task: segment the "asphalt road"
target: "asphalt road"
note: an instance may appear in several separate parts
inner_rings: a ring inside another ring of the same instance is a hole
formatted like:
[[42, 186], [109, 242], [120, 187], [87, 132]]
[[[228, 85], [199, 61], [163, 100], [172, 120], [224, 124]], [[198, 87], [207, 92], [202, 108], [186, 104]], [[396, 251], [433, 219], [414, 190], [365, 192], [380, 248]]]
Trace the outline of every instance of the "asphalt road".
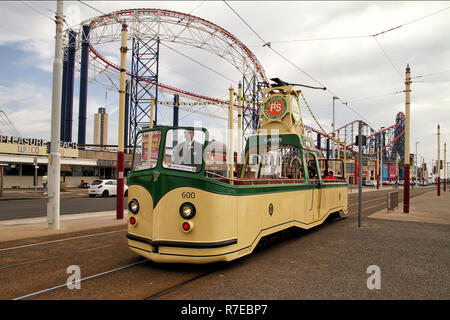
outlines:
[[[166, 264], [155, 264], [129, 251], [125, 237], [127, 228], [113, 227], [61, 235], [15, 241], [0, 244], [0, 299], [155, 299], [184, 299], [188, 300], [231, 299], [448, 299], [450, 295], [448, 286], [450, 258], [448, 251], [450, 244], [450, 231], [448, 226], [426, 223], [391, 221], [366, 217], [386, 206], [386, 192], [364, 194], [363, 228], [357, 228], [357, 195], [349, 196], [350, 213], [347, 218], [335, 221], [328, 221], [316, 228], [295, 232], [285, 239], [276, 241], [262, 249], [258, 249], [250, 255], [231, 262], [202, 265]], [[381, 274], [381, 290], [369, 290], [366, 285], [368, 277], [367, 268], [372, 265], [380, 266]], [[70, 266], [79, 267], [81, 280], [79, 289], [67, 289], [66, 282], [72, 273], [67, 271]], [[426, 188], [413, 190], [412, 196], [435, 189]]]
[[[43, 217], [47, 215], [47, 199], [28, 199], [26, 200], [16, 200], [2, 201], [0, 204], [0, 220], [20, 219], [25, 218]], [[86, 197], [72, 198], [60, 198], [60, 211], [61, 215], [67, 214], [80, 213], [105, 211], [116, 210], [116, 197], [110, 197], [104, 198], [100, 197], [90, 198], [86, 193]], [[127, 201], [125, 196], [124, 207], [126, 209]]]

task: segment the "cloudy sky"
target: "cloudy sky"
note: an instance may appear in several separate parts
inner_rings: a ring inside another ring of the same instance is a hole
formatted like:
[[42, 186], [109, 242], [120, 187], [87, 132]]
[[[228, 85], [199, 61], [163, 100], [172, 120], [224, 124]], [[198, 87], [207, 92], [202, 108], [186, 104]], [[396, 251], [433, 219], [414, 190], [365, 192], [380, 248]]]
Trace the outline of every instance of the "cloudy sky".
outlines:
[[[66, 27], [100, 15], [99, 11], [108, 13], [116, 10], [134, 8], [159, 8], [189, 13], [215, 23], [231, 33], [248, 47], [257, 57], [269, 78], [278, 77], [289, 82], [328, 87], [328, 91], [303, 89], [304, 93], [315, 115], [325, 130], [331, 130], [333, 94], [340, 98], [336, 102], [336, 128], [361, 118], [376, 129], [394, 124], [396, 114], [405, 109], [404, 78], [406, 65], [410, 64], [413, 79], [411, 97], [411, 153], [415, 148], [415, 142], [419, 142], [417, 151], [429, 165], [437, 158], [437, 123], [441, 125], [441, 142], [450, 141], [450, 6], [449, 2], [415, 1], [344, 2], [338, 1], [228, 1], [228, 5], [222, 1], [82, 1], [64, 1]], [[50, 135], [51, 89], [55, 29], [53, 20], [57, 1], [1, 1], [0, 9], [3, 14], [0, 24], [0, 110], [5, 111], [22, 136], [48, 139]], [[226, 100], [229, 86], [236, 88], [241, 76], [229, 63], [213, 55], [190, 47], [171, 45], [182, 54], [161, 46], [159, 80], [169, 85], [193, 92]], [[108, 91], [95, 83], [89, 83], [88, 99], [87, 143], [92, 143], [94, 111], [106, 105], [110, 120], [109, 144], [117, 143], [118, 95], [116, 91]], [[191, 125], [200, 120], [213, 131], [226, 126], [226, 112], [220, 108], [210, 107], [217, 118], [210, 118], [182, 111], [180, 115], [182, 125]], [[75, 81], [73, 137], [77, 137], [79, 78], [77, 73]], [[119, 43], [101, 48], [103, 54], [118, 64]], [[158, 116], [161, 123], [169, 124], [172, 116], [170, 108], [161, 106]], [[308, 111], [302, 105], [305, 122], [318, 129]], [[160, 100], [172, 100], [171, 95], [165, 94]], [[0, 126], [1, 133], [7, 133], [4, 127]], [[271, 47], [262, 45], [269, 42]]]

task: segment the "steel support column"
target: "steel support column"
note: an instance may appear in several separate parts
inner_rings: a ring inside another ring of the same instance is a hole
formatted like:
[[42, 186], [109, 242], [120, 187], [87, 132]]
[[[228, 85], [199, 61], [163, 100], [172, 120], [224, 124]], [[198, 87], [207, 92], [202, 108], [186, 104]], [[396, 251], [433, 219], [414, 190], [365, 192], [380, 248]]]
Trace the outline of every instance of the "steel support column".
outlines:
[[[151, 110], [151, 99], [155, 97], [155, 107], [153, 125], [157, 125], [158, 84], [159, 45], [159, 38], [155, 37], [147, 41], [137, 38], [133, 38], [132, 51], [132, 56], [131, 75], [132, 73], [130, 96], [131, 97], [129, 127], [129, 140], [131, 144], [134, 144], [138, 132], [143, 128], [150, 127], [149, 119], [151, 118], [150, 114]], [[139, 145], [140, 141], [136, 141], [136, 144]]]
[[66, 46], [63, 50], [63, 55], [62, 76], [62, 83], [61, 96], [61, 100], [60, 131], [60, 137], [62, 141], [65, 141], [64, 136], [65, 138], [65, 118], [66, 104], [67, 82], [67, 69], [68, 63], [67, 52], [67, 48]]
[[64, 127], [65, 132], [63, 141], [67, 141], [68, 142], [72, 141], [72, 135], [73, 113], [73, 102], [74, 84], [75, 62], [76, 40], [76, 34], [73, 30], [69, 30], [68, 35], [69, 39], [68, 46], [68, 59], [66, 85], [66, 96], [65, 100], [66, 104], [65, 109], [65, 123]]
[[86, 132], [87, 110], [87, 102], [88, 80], [88, 74], [89, 52], [89, 40], [90, 26], [84, 25], [82, 29], [82, 49], [81, 56], [80, 79], [79, 108], [78, 131], [78, 144], [82, 145], [86, 144]]

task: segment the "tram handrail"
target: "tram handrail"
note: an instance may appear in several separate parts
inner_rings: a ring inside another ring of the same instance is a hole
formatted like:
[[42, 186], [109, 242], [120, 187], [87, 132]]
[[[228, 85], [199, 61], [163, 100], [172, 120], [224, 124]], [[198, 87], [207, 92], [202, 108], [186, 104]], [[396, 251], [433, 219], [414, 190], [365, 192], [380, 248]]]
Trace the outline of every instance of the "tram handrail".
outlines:
[[[253, 185], [258, 184], [282, 184], [303, 183], [306, 181], [303, 179], [284, 178], [268, 179], [250, 179], [232, 178], [226, 177], [211, 171], [205, 171], [206, 174], [210, 174], [215, 176], [226, 180], [240, 183], [241, 182], [250, 182], [252, 186]], [[332, 183], [338, 183], [345, 182], [345, 179], [337, 179], [333, 180], [323, 180], [323, 182], [327, 184]], [[317, 179], [311, 179], [316, 183], [320, 180]]]
[[[205, 173], [213, 175], [223, 179], [235, 182], [250, 182], [252, 185], [257, 184], [264, 184], [260, 182], [267, 182], [268, 185], [272, 180], [272, 182], [276, 180], [278, 184], [280, 180], [282, 182], [280, 184], [292, 183], [296, 183], [295, 180], [296, 180], [300, 181], [297, 183], [303, 183], [305, 179], [296, 179], [286, 178], [266, 179], [250, 179], [232, 178], [223, 176], [214, 172], [209, 171], [205, 171]], [[271, 183], [274, 184], [276, 183]]]

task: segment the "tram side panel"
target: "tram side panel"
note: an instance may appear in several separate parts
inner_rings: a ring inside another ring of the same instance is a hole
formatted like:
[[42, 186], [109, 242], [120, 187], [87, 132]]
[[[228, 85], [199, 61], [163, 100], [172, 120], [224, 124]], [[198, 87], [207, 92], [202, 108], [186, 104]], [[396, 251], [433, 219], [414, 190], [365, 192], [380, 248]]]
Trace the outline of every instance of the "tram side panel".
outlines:
[[238, 243], [240, 250], [238, 255], [244, 255], [250, 253], [252, 249], [257, 243], [257, 238], [261, 230], [262, 224], [262, 216], [261, 212], [263, 211], [265, 206], [264, 195], [254, 195], [252, 196], [243, 196], [237, 197], [238, 215]]
[[313, 220], [314, 215], [316, 211], [314, 205], [313, 198], [313, 194], [314, 190], [310, 189], [306, 189], [295, 193], [293, 208], [294, 213], [293, 216], [293, 220], [297, 221], [296, 225], [302, 228], [306, 228], [308, 223]]
[[328, 187], [322, 188], [320, 216], [321, 219], [324, 218], [330, 214], [335, 212], [342, 211], [347, 212], [347, 188], [344, 186], [340, 186], [338, 187]]
[[312, 195], [312, 190], [307, 189], [288, 192], [277, 192], [248, 196], [242, 196], [237, 198], [238, 214], [238, 228], [239, 248], [241, 248], [240, 255], [247, 254], [254, 248], [261, 237], [283, 230], [295, 225], [304, 228], [308, 228], [314, 214], [317, 214], [317, 202], [313, 202]]

